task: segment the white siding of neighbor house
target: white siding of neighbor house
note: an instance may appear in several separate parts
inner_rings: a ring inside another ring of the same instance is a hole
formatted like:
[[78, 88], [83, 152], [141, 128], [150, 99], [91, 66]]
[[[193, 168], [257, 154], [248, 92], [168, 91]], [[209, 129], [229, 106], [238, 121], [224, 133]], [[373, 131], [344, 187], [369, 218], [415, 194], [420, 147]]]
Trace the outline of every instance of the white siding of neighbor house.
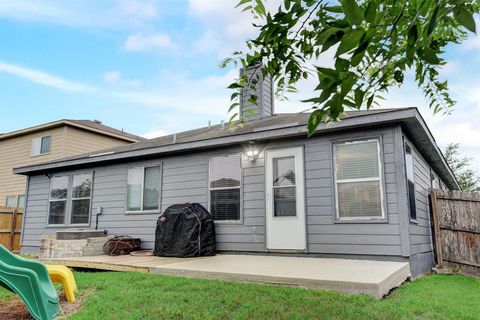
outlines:
[[[306, 218], [307, 222], [308, 252], [323, 254], [352, 254], [402, 256], [409, 256], [405, 248], [405, 235], [401, 235], [401, 223], [399, 208], [399, 192], [402, 182], [397, 179], [403, 174], [402, 167], [395, 163], [401, 141], [401, 135], [395, 135], [401, 129], [393, 127], [356, 131], [346, 133], [322, 135], [309, 139], [296, 139], [258, 144], [263, 149], [279, 149], [288, 147], [303, 146], [305, 153]], [[109, 234], [119, 234], [140, 237], [145, 248], [153, 248], [156, 221], [160, 213], [152, 214], [125, 214], [127, 168], [131, 166], [158, 163], [162, 163], [161, 212], [173, 203], [197, 202], [208, 208], [208, 159], [213, 156], [239, 154], [243, 152], [243, 147], [238, 147], [186, 154], [133, 162], [95, 167], [92, 205], [91, 226], [95, 227], [95, 213], [97, 207], [103, 207], [103, 212], [99, 219], [99, 228], [108, 230]], [[387, 219], [382, 222], [336, 223], [335, 218], [332, 152], [332, 142], [345, 139], [367, 139], [380, 138], [381, 146]], [[241, 221], [235, 224], [216, 223], [217, 245], [218, 250], [265, 252], [265, 175], [263, 151], [254, 163], [242, 156], [243, 172]], [[48, 205], [49, 179], [46, 175], [31, 176], [29, 188], [22, 246], [24, 251], [38, 250], [39, 241], [42, 234], [54, 233], [59, 228], [45, 228]]]

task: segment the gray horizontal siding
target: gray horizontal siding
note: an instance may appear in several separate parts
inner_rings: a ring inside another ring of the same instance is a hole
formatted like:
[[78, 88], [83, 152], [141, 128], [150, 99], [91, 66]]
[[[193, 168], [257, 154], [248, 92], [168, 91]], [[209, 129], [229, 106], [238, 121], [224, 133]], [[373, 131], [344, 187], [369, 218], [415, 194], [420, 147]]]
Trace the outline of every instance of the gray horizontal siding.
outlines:
[[417, 148], [407, 139], [408, 142], [412, 149], [414, 164], [414, 172], [415, 194], [417, 217], [417, 221], [411, 221], [409, 227], [411, 251], [412, 255], [433, 251], [430, 212], [428, 194], [431, 187], [430, 167]]
[[[263, 149], [276, 149], [299, 146], [304, 146], [305, 153], [306, 203], [308, 251], [314, 253], [385, 255], [401, 255], [399, 224], [399, 213], [397, 191], [399, 187], [395, 177], [398, 173], [395, 164], [393, 129], [387, 128], [334, 135], [325, 135], [314, 138], [272, 142], [262, 144]], [[140, 237], [145, 248], [152, 248], [154, 243], [154, 232], [157, 218], [168, 206], [175, 203], [198, 202], [208, 207], [208, 162], [210, 157], [234, 154], [240, 154], [244, 149], [240, 147], [233, 147], [228, 149], [204, 152], [94, 168], [94, 182], [92, 200], [92, 212], [95, 213], [97, 207], [101, 207], [103, 212], [98, 221], [99, 228], [106, 228], [110, 234], [126, 234], [136, 237]], [[385, 195], [388, 220], [384, 223], [334, 223], [334, 204], [331, 143], [336, 139], [381, 137], [384, 163]], [[242, 210], [241, 221], [235, 224], [216, 223], [217, 244], [218, 250], [241, 251], [265, 251], [266, 228], [265, 223], [265, 179], [264, 154], [262, 151], [255, 163], [243, 158]], [[158, 213], [144, 214], [125, 214], [126, 186], [128, 167], [138, 165], [149, 165], [162, 163], [161, 209]], [[57, 229], [45, 227], [48, 199], [49, 179], [44, 175], [32, 177], [28, 190], [28, 198], [23, 247], [34, 247], [38, 246], [41, 235], [54, 233]], [[95, 226], [95, 214], [92, 214], [91, 225]]]
[[[397, 188], [393, 128], [377, 130], [370, 130], [324, 137], [308, 140], [305, 145], [306, 196], [307, 216], [307, 235], [309, 252], [316, 253], [387, 255], [401, 255], [401, 248]], [[333, 177], [332, 142], [345, 139], [356, 139], [378, 137], [382, 140], [383, 165], [385, 188], [385, 196], [387, 212], [387, 223], [335, 223], [334, 181]]]

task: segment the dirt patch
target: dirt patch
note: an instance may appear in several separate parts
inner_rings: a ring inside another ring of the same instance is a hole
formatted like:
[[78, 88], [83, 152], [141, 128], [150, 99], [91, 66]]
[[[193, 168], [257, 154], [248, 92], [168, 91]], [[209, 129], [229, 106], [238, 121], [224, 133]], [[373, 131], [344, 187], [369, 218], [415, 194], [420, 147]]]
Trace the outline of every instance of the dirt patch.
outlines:
[[[28, 310], [21, 300], [16, 297], [9, 300], [0, 302], [0, 319], [5, 320], [35, 320], [30, 314]], [[92, 294], [95, 291], [93, 290], [82, 291], [82, 293], [77, 295], [76, 301], [71, 303], [66, 301], [65, 293], [59, 291], [59, 295], [61, 310], [61, 312], [57, 319], [64, 319], [78, 310], [79, 310], [85, 298]]]

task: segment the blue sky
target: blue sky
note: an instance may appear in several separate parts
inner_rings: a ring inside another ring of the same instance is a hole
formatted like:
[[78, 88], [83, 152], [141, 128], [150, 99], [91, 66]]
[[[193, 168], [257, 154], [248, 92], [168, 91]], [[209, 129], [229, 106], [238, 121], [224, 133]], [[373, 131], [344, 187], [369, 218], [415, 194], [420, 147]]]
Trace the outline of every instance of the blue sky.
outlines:
[[[0, 0], [0, 132], [6, 132], [62, 118], [97, 119], [108, 125], [141, 135], [152, 137], [207, 125], [209, 120], [215, 123], [227, 118], [230, 91], [224, 88], [235, 78], [236, 71], [218, 69], [219, 61], [233, 51], [242, 48], [245, 39], [253, 34], [250, 17], [235, 9], [236, 0], [145, 1], [62, 1]], [[446, 53], [448, 63], [442, 71], [442, 77], [449, 80], [452, 95], [459, 102], [451, 116], [433, 116], [431, 111], [425, 108], [425, 99], [410, 78], [403, 87], [392, 90], [382, 106], [389, 107], [419, 106], [441, 148], [449, 142], [461, 142], [463, 154], [480, 159], [480, 38], [472, 36], [463, 44], [449, 47]], [[298, 85], [300, 93], [291, 96], [289, 102], [276, 102], [277, 112], [300, 111], [309, 107], [298, 101], [309, 96], [314, 85], [314, 81], [304, 81]], [[319, 63], [330, 65], [331, 53], [327, 53]], [[480, 171], [480, 161], [475, 161], [475, 168]]]

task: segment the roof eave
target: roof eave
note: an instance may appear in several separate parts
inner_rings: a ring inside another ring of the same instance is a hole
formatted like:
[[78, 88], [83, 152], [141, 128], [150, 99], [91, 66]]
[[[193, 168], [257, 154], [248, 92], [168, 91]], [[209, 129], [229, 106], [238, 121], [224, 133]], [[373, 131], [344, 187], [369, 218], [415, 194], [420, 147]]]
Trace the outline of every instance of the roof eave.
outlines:
[[6, 133], [0, 135], [0, 140], [4, 140], [27, 134], [29, 134], [54, 128], [61, 126], [65, 123], [65, 120], [59, 120], [55, 121], [31, 127], [10, 132]]
[[129, 142], [137, 142], [142, 140], [141, 136], [138, 139], [124, 135], [117, 134], [103, 130], [84, 125], [74, 122], [67, 120], [63, 119], [31, 127], [7, 133], [0, 134], [0, 141], [9, 139], [24, 135], [47, 130], [54, 128], [60, 127], [64, 125], [74, 127], [88, 131], [97, 133], [105, 136], [109, 136], [117, 139]]
[[67, 125], [89, 131], [112, 137], [117, 139], [122, 140], [129, 142], [138, 142], [142, 140], [139, 136], [138, 140], [132, 137], [129, 137], [125, 135], [116, 134], [112, 132], [109, 132], [104, 130], [98, 129], [78, 123], [67, 120], [63, 122]]
[[[436, 170], [443, 171], [443, 180], [446, 180], [447, 185], [450, 189], [459, 190], [460, 187], [456, 178], [446, 160], [442, 152], [438, 146], [434, 138], [425, 121], [419, 111], [415, 107], [415, 119], [422, 130], [420, 131], [425, 133], [425, 137], [428, 141], [426, 145], [423, 146], [426, 147], [422, 150], [427, 156], [431, 157], [432, 164], [434, 165]], [[417, 140], [416, 143], [421, 144], [423, 140]], [[431, 146], [432, 150], [428, 150], [428, 146]]]

